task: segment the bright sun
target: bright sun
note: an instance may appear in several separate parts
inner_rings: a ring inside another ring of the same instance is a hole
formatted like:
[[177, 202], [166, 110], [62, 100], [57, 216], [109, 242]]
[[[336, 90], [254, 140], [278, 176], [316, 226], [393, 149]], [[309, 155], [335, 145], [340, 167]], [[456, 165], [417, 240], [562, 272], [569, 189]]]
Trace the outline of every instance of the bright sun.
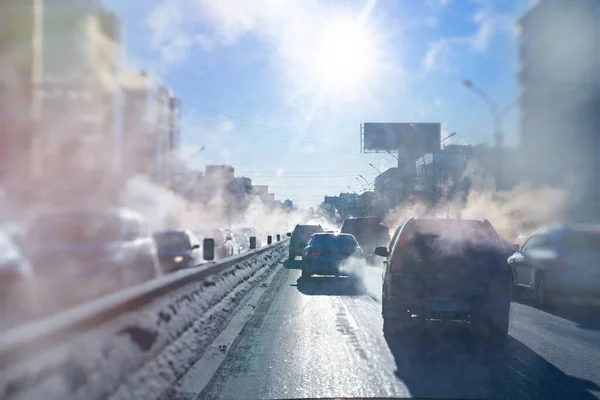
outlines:
[[331, 21], [320, 35], [316, 60], [315, 71], [327, 92], [334, 92], [339, 94], [350, 93], [355, 93], [357, 89], [364, 86], [375, 73], [377, 61], [377, 44], [374, 35], [366, 29], [367, 28], [354, 19], [348, 18]]

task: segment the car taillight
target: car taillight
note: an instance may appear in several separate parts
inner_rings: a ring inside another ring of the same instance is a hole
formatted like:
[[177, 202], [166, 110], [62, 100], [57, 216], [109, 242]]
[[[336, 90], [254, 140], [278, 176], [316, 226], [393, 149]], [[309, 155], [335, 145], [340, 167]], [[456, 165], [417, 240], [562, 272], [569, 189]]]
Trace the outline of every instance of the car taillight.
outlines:
[[309, 250], [308, 253], [309, 255], [316, 256], [321, 256], [322, 254], [321, 252], [313, 250]]
[[407, 241], [407, 240], [406, 236], [401, 236], [399, 240], [399, 245], [403, 247], [404, 246], [406, 245]]

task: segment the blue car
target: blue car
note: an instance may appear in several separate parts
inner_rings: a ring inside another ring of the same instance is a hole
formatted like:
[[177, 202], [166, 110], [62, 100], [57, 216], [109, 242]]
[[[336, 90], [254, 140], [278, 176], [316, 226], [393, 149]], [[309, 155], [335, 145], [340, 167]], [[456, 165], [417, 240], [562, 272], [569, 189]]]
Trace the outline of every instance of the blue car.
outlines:
[[362, 277], [362, 269], [364, 266], [364, 256], [363, 251], [353, 235], [349, 234], [323, 233], [315, 233], [311, 237], [302, 254], [302, 278], [309, 278], [313, 275], [320, 275], [347, 276], [358, 278]]

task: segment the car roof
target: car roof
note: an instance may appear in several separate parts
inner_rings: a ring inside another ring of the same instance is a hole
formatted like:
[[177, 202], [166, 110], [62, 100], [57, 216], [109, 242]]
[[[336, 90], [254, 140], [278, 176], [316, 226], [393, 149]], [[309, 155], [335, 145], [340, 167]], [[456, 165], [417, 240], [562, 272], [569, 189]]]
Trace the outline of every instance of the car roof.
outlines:
[[313, 234], [314, 237], [318, 236], [337, 237], [353, 237], [354, 239], [354, 235], [346, 233], [342, 233], [326, 232], [320, 232], [322, 233], [317, 233]]
[[435, 225], [442, 226], [455, 224], [453, 225], [465, 224], [463, 225], [474, 224], [485, 224], [490, 222], [486, 220], [474, 219], [452, 218], [413, 218], [412, 220], [416, 223], [422, 225]]
[[407, 228], [412, 227], [411, 229], [415, 229], [421, 233], [424, 233], [431, 229], [432, 233], [438, 229], [457, 227], [457, 228], [464, 227], [483, 227], [487, 226], [495, 231], [495, 230], [488, 220], [453, 218], [411, 218], [403, 224], [407, 226]]
[[560, 225], [548, 226], [540, 228], [527, 236], [530, 237], [536, 235], [549, 235], [560, 234], [568, 232], [579, 232], [596, 233], [600, 233], [600, 224], [588, 223], [577, 223], [579, 224], [564, 225]]

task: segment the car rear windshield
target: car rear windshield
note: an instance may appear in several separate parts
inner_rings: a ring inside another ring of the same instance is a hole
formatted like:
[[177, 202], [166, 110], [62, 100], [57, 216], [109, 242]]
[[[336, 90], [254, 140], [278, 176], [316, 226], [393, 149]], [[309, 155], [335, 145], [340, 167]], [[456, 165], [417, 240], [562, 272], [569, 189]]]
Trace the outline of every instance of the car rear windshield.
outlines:
[[320, 225], [299, 225], [294, 229], [294, 234], [299, 235], [307, 235], [309, 236], [315, 233], [319, 233], [324, 231], [323, 230]]
[[565, 247], [570, 250], [577, 251], [585, 251], [600, 252], [600, 232], [580, 231], [570, 231], [565, 236]]
[[415, 222], [415, 233], [421, 238], [426, 241], [429, 247], [435, 247], [435, 239], [441, 239], [445, 241], [454, 242], [467, 243], [475, 245], [488, 245], [501, 246], [500, 240], [494, 229], [490, 225], [486, 225], [478, 221], [460, 220], [419, 220]]
[[188, 235], [184, 232], [161, 232], [153, 234], [153, 236], [159, 251], [164, 250], [187, 250], [191, 247]]
[[314, 247], [321, 248], [351, 249], [356, 248], [358, 244], [355, 239], [352, 235], [321, 234], [312, 236], [309, 245]]
[[352, 233], [360, 231], [364, 231], [366, 232], [371, 231], [375, 231], [380, 230], [385, 227], [381, 224], [380, 220], [376, 218], [361, 218], [359, 219], [346, 219], [341, 229], [342, 233]]

